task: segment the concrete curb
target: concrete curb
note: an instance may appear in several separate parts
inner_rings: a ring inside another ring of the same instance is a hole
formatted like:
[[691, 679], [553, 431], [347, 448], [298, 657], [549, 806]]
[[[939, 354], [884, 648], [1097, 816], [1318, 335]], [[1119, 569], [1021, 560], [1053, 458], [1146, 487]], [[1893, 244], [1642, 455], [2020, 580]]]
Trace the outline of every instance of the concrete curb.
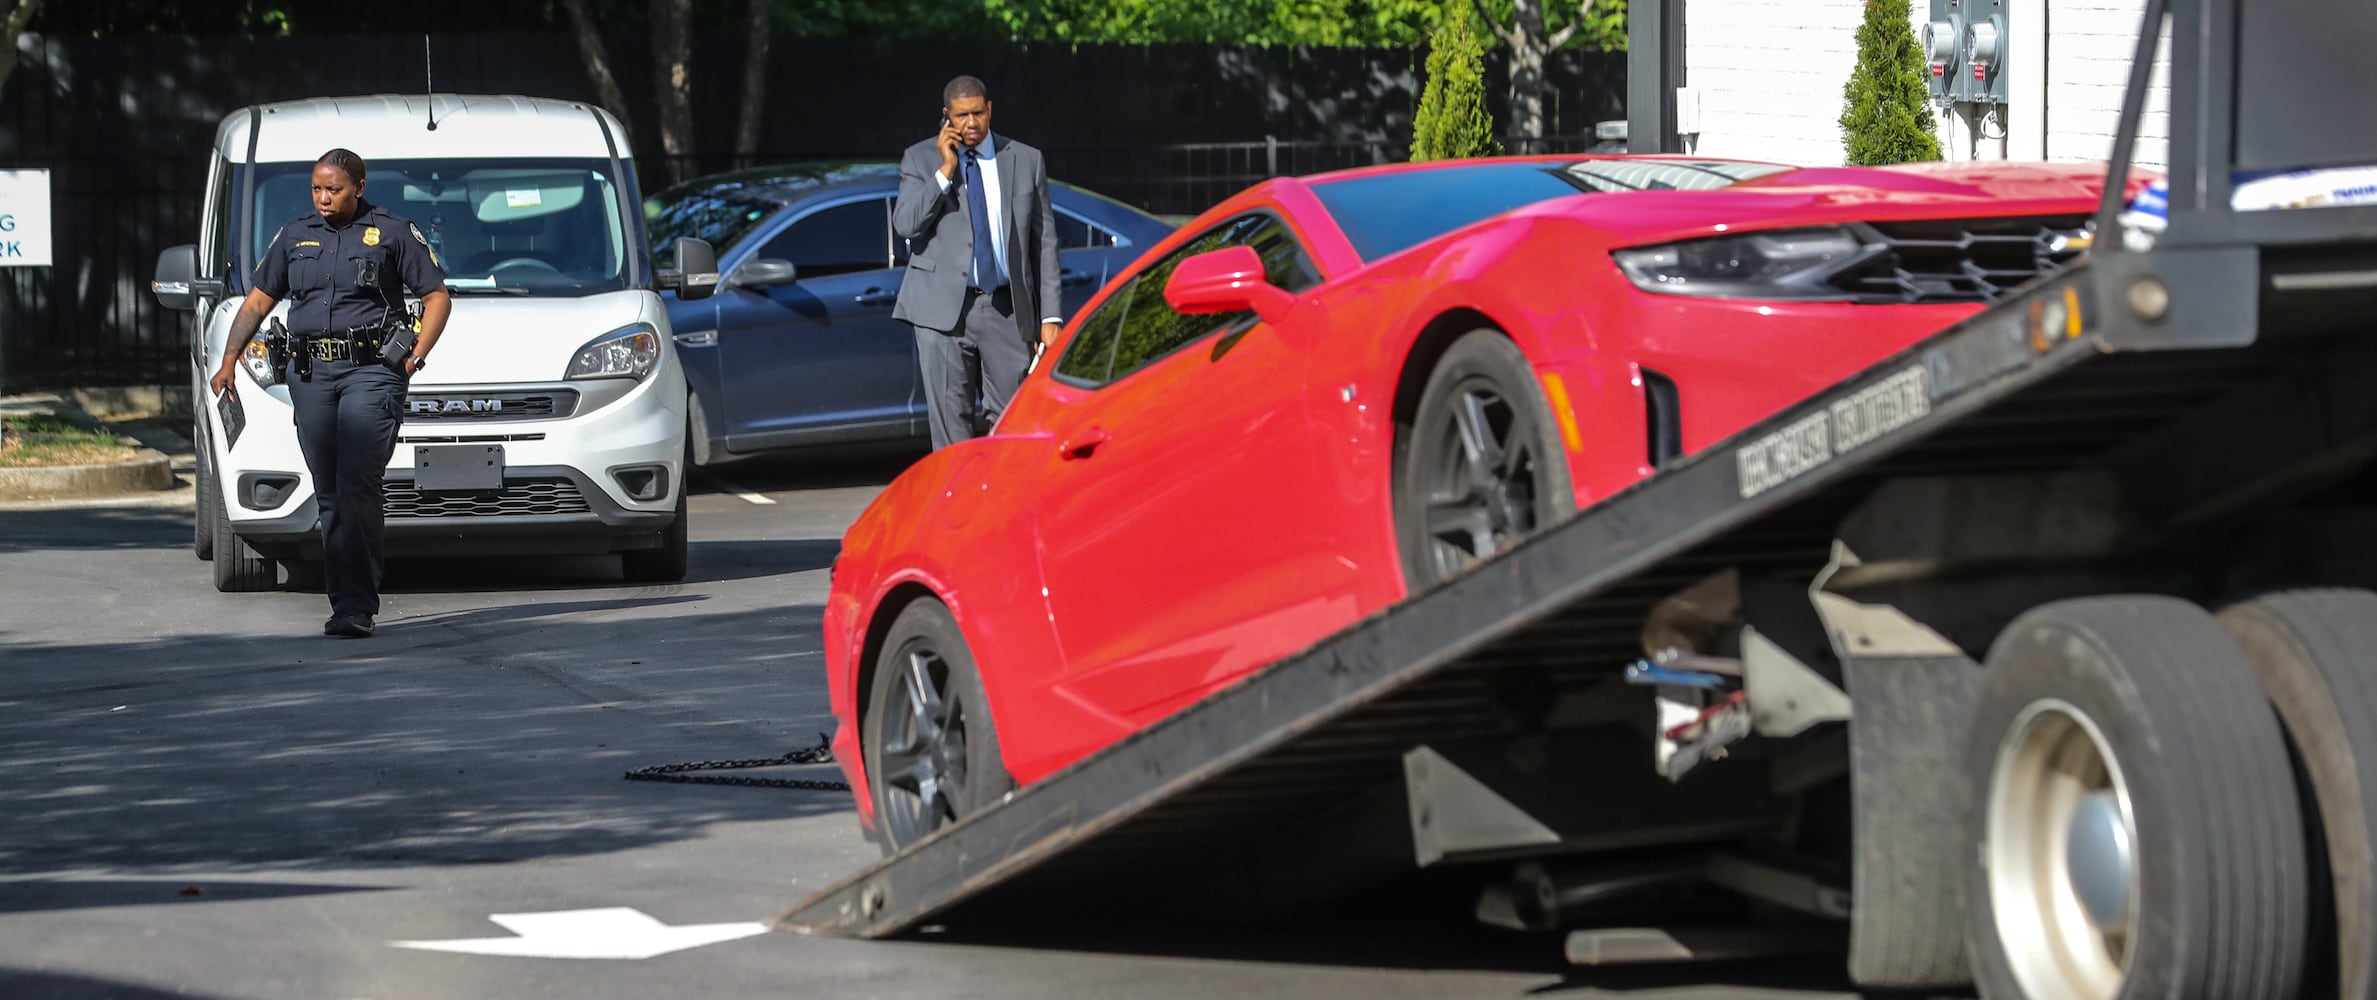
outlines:
[[0, 468], [0, 501], [40, 501], [108, 497], [169, 490], [177, 486], [170, 457], [153, 449], [141, 448], [137, 458], [121, 462], [65, 466]]

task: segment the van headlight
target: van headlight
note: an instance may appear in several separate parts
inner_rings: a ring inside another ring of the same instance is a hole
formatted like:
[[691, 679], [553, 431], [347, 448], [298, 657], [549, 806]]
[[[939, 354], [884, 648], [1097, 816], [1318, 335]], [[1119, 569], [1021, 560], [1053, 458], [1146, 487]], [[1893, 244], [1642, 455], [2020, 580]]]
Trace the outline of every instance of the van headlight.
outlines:
[[1845, 228], [1772, 231], [1730, 235], [1612, 251], [1614, 262], [1639, 289], [1664, 294], [1754, 299], [1848, 299], [1850, 294], [1826, 284], [1825, 279], [1869, 256], [1860, 241]]
[[596, 338], [579, 349], [565, 374], [565, 379], [596, 378], [645, 378], [657, 367], [660, 356], [660, 340], [653, 325], [639, 322]]

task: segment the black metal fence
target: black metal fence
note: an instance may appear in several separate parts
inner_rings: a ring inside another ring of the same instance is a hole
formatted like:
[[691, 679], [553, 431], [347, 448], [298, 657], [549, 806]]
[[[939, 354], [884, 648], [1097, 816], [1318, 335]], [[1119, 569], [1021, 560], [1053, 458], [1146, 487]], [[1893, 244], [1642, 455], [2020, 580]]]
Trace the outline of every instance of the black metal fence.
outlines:
[[[309, 39], [25, 39], [19, 68], [0, 95], [0, 167], [51, 170], [56, 266], [0, 270], [0, 391], [83, 386], [180, 385], [192, 322], [157, 306], [147, 287], [157, 252], [195, 239], [208, 149], [221, 118], [249, 103], [324, 95], [418, 91], [426, 44], [440, 92], [513, 93], [592, 101], [592, 89], [569, 38], [558, 33]], [[641, 38], [614, 38], [607, 47], [631, 107], [624, 109], [647, 194], [670, 179], [761, 162], [849, 158], [890, 158], [931, 131], [940, 82], [960, 71], [991, 81], [999, 128], [1045, 149], [1053, 176], [1165, 215], [1190, 215], [1260, 179], [1407, 159], [1420, 53], [1401, 51], [778, 40], [772, 47], [760, 151], [748, 158], [713, 152], [672, 159], [661, 156], [654, 131], [648, 47]], [[1593, 122], [1623, 117], [1624, 54], [1561, 52], [1548, 68], [1557, 94], [1540, 152], [1590, 147]], [[695, 40], [696, 149], [729, 148], [738, 105], [741, 40], [706, 36]], [[1499, 64], [1489, 66], [1490, 111], [1502, 113]], [[1530, 151], [1527, 141], [1505, 140], [1512, 152]]]

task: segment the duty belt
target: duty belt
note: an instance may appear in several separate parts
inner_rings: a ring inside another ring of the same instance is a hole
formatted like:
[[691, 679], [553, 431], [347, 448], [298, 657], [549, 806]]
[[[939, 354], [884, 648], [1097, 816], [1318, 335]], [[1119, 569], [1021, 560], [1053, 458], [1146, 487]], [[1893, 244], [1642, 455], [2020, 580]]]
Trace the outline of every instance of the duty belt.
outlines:
[[354, 361], [376, 361], [382, 342], [381, 330], [368, 328], [359, 328], [344, 332], [292, 335], [292, 354], [297, 373], [301, 380], [310, 381], [313, 362]]

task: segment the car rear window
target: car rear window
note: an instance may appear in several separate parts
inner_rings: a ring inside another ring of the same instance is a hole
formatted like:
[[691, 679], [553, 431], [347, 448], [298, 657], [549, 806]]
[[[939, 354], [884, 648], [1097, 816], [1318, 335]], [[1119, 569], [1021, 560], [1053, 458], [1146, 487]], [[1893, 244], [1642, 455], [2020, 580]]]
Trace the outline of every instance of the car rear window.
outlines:
[[1643, 190], [1705, 190], [1728, 186], [1791, 168], [1771, 164], [1711, 161], [1598, 159], [1567, 162], [1523, 161], [1488, 161], [1429, 169], [1373, 174], [1317, 183], [1312, 188], [1364, 260], [1377, 260], [1478, 221], [1543, 201], [1580, 194]]

